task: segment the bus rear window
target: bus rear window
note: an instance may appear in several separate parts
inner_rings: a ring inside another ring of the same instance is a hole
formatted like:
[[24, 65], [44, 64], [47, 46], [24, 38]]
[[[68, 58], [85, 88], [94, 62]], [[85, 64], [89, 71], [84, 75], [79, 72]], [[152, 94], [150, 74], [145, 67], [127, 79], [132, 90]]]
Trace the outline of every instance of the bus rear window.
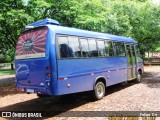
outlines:
[[21, 34], [18, 40], [18, 42], [16, 48], [15, 59], [23, 59], [38, 58], [45, 57], [46, 49], [46, 39], [48, 30], [47, 27], [42, 27], [40, 28], [29, 30]]

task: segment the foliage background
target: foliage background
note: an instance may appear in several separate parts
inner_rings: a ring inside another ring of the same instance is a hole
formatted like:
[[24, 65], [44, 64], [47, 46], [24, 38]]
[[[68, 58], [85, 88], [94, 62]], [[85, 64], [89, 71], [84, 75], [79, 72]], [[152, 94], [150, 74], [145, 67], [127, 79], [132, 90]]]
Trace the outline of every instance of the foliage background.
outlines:
[[147, 51], [151, 51], [152, 52], [156, 51], [160, 51], [160, 4], [152, 2], [151, 0], [79, 0], [21, 0], [1, 0], [0, 5], [0, 62], [13, 62], [14, 58], [14, 53], [18, 37], [26, 25], [32, 22], [42, 19], [47, 18], [51, 18], [56, 20], [60, 22], [62, 26], [74, 27], [94, 31], [108, 33], [130, 37], [134, 39], [139, 42], [140, 49], [142, 54]]

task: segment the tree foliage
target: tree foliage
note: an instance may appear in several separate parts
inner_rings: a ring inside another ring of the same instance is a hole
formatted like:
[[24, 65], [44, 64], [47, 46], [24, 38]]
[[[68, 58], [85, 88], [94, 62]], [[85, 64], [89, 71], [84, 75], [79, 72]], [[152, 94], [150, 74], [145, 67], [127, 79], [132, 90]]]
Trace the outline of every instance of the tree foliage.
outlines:
[[134, 1], [126, 0], [80, 0], [82, 1], [76, 0], [29, 0], [26, 3], [25, 0], [2, 0], [0, 3], [0, 49], [0, 53], [2, 57], [8, 55], [12, 57], [7, 57], [9, 61], [13, 61], [14, 52], [18, 37], [26, 25], [32, 22], [42, 19], [47, 18], [51, 18], [56, 20], [60, 22], [64, 26], [74, 27], [93, 31], [109, 33], [117, 35], [121, 35], [131, 37], [138, 41], [143, 54], [146, 51], [155, 51], [159, 50], [160, 28], [160, 5], [154, 3], [149, 0], [132, 0]]

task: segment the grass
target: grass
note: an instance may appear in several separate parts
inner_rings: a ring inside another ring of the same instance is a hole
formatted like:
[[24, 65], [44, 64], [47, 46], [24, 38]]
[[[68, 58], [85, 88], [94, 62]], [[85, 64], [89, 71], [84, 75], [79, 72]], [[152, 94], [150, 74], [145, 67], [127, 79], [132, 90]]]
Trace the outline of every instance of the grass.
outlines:
[[15, 74], [15, 70], [0, 70], [0, 76], [7, 75]]

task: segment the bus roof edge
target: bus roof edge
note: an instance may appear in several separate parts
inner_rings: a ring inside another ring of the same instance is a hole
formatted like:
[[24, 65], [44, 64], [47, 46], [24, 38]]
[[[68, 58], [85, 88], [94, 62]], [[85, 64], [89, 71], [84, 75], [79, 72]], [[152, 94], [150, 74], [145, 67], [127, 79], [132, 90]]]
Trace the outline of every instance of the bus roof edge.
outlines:
[[45, 18], [47, 19], [38, 20], [40, 21], [34, 22], [32, 23], [27, 25], [26, 27], [31, 26], [36, 27], [45, 25], [50, 24], [55, 25], [59, 25], [61, 24], [57, 21], [50, 18]]

